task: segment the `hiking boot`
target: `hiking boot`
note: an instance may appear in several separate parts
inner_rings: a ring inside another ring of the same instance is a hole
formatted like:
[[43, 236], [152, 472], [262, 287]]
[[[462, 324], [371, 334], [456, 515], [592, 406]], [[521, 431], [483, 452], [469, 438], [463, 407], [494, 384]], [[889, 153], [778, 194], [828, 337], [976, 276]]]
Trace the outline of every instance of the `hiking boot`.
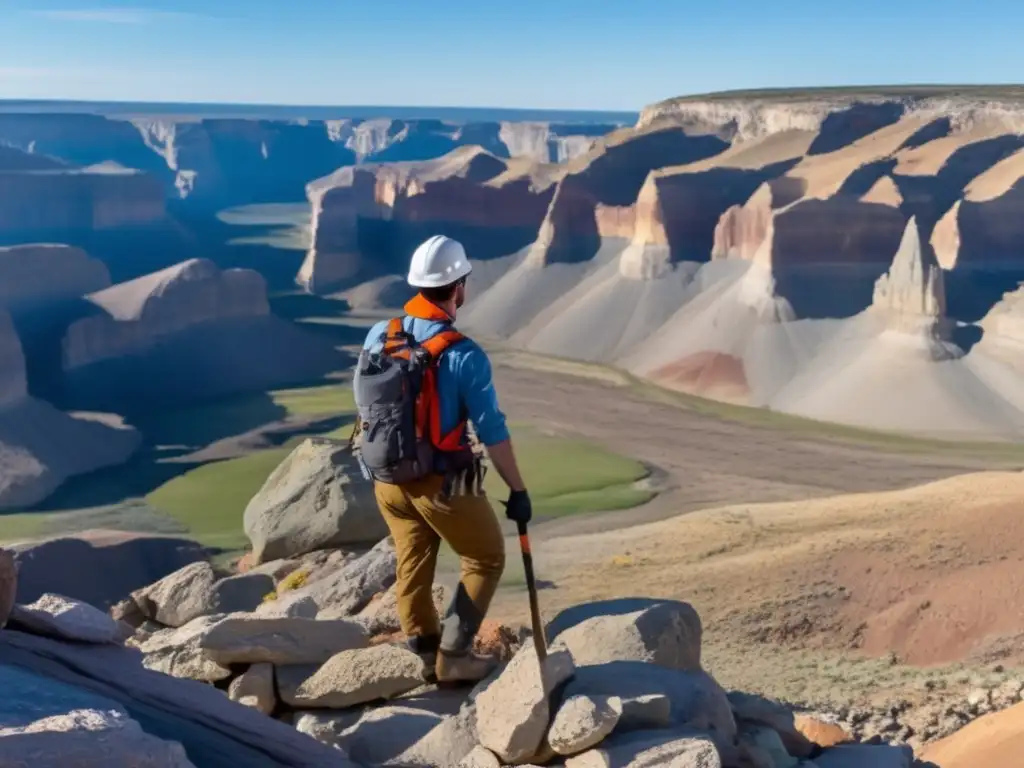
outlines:
[[422, 677], [426, 683], [433, 684], [437, 682], [435, 670], [437, 664], [439, 637], [427, 636], [429, 637], [413, 637], [406, 642], [406, 646], [420, 658], [423, 664]]
[[439, 683], [452, 682], [477, 682], [488, 676], [498, 665], [497, 660], [492, 657], [478, 655], [471, 652], [455, 654], [441, 650], [437, 657], [436, 668], [436, 678]]

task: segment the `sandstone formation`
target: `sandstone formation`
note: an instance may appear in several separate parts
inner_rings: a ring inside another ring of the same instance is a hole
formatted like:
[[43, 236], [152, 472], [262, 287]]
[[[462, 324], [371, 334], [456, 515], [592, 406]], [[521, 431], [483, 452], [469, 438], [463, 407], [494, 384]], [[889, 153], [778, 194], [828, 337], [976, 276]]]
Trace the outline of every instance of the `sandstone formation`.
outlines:
[[911, 216], [889, 271], [876, 281], [871, 308], [884, 315], [888, 327], [911, 332], [924, 330], [929, 331], [946, 320], [946, 301], [942, 270], [930, 248], [922, 244], [917, 222]]
[[0, 247], [0, 307], [15, 314], [35, 311], [56, 312], [66, 305], [77, 301], [87, 294], [110, 287], [110, 275], [106, 266], [79, 248], [59, 244], [41, 243], [21, 246]]
[[66, 114], [6, 113], [0, 116], [0, 170], [44, 170], [112, 163], [146, 172], [168, 197], [207, 209], [257, 202], [272, 202], [299, 198], [306, 183], [342, 167], [372, 162], [420, 161], [438, 157], [462, 146], [478, 145], [500, 157], [521, 157], [540, 162], [561, 162], [587, 150], [597, 137], [618, 127], [615, 123], [567, 123], [484, 121], [451, 122], [434, 119], [401, 120], [388, 118], [286, 119], [139, 116], [126, 119], [114, 116]]
[[256, 272], [243, 269], [220, 270], [209, 260], [194, 259], [86, 296], [92, 310], [68, 327], [62, 346], [65, 397], [71, 402], [122, 407], [133, 402], [178, 400], [221, 395], [239, 391], [260, 390], [291, 381], [311, 379], [336, 366], [335, 352], [329, 343], [270, 314], [264, 279]]
[[92, 416], [73, 417], [58, 410], [48, 403], [29, 396], [21, 343], [8, 314], [0, 309], [0, 509], [17, 509], [31, 506], [43, 500], [69, 477], [125, 462], [140, 445], [140, 436], [136, 430], [119, 423], [109, 423]]
[[84, 234], [163, 223], [166, 216], [163, 189], [158, 179], [140, 171], [114, 164], [38, 169], [32, 167], [7, 169], [0, 158], [0, 232], [6, 238], [51, 238], [55, 235], [79, 238]]
[[[534, 237], [554, 190], [542, 170], [535, 170], [528, 162], [503, 160], [479, 147], [463, 147], [435, 160], [387, 165], [348, 167], [310, 184], [307, 190], [312, 207], [313, 243], [296, 281], [310, 292], [324, 292], [358, 276], [365, 281], [398, 267], [410, 246], [436, 230], [456, 236], [476, 251], [506, 253], [528, 243]], [[367, 242], [373, 243], [373, 261], [364, 260], [361, 253]]]
[[[1011, 393], [1020, 382], [978, 355], [962, 360], [983, 332], [980, 320], [1024, 278], [1024, 264], [1014, 254], [1011, 210], [1024, 168], [1024, 111], [1009, 91], [1004, 101], [986, 102], [971, 91], [884, 91], [859, 94], [795, 93], [675, 100], [646, 109], [637, 125], [611, 132], [565, 163], [508, 161], [465, 147], [427, 164], [350, 167], [308, 187], [314, 206], [314, 244], [297, 282], [316, 293], [346, 285], [345, 298], [366, 309], [398, 306], [407, 294], [399, 290], [409, 254], [417, 241], [438, 231], [463, 239], [476, 265], [469, 303], [459, 315], [462, 327], [482, 338], [498, 338], [533, 352], [607, 363], [694, 394], [865, 426], [936, 434], [1003, 438], [1018, 434], [1024, 413]], [[871, 397], [850, 397], [853, 379], [900, 360], [900, 344], [914, 346], [922, 405], [891, 416], [872, 412]], [[870, 352], [891, 363], [868, 363]], [[942, 412], [937, 420], [925, 415], [930, 407]]]

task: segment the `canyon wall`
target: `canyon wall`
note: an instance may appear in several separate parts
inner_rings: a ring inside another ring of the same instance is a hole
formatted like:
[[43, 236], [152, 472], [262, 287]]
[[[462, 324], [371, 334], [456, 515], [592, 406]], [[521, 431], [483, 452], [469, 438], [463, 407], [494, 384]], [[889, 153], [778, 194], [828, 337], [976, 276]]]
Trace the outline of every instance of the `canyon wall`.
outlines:
[[36, 504], [51, 495], [67, 478], [125, 462], [137, 449], [142, 439], [136, 430], [115, 422], [106, 422], [86, 416], [72, 416], [58, 410], [48, 403], [30, 396], [28, 392], [25, 361], [17, 330], [8, 313], [0, 309], [0, 510], [19, 510]]
[[156, 402], [186, 401], [245, 391], [258, 391], [289, 382], [310, 380], [338, 367], [345, 361], [328, 341], [270, 314], [265, 281], [257, 272], [241, 269], [220, 270], [209, 260], [193, 259], [161, 271], [103, 289], [85, 298], [93, 310], [69, 325], [62, 342], [62, 398], [78, 407], [119, 408]]
[[0, 147], [0, 239], [19, 240], [39, 233], [49, 236], [151, 225], [163, 221], [166, 215], [163, 188], [155, 176], [108, 162], [89, 166], [73, 166], [53, 158], [26, 152], [9, 147]]
[[[611, 132], [565, 163], [504, 161], [455, 152], [413, 172], [384, 165], [363, 167], [363, 177], [337, 177], [309, 187], [315, 210], [313, 259], [345, 231], [343, 267], [321, 286], [299, 279], [311, 291], [342, 282], [354, 291], [366, 280], [400, 282], [414, 240], [384, 248], [367, 236], [381, 220], [423, 235], [456, 232], [447, 224], [459, 217], [473, 222], [466, 245], [487, 274], [460, 315], [461, 325], [483, 337], [499, 337], [533, 352], [607, 362], [697, 394], [862, 426], [947, 434], [1024, 437], [1024, 407], [1005, 393], [1024, 384], [993, 361], [1014, 344], [991, 311], [1024, 280], [1024, 232], [1017, 232], [1024, 177], [1024, 103], [997, 88], [951, 92], [793, 93], [667, 101], [644, 110], [637, 125]], [[914, 390], [894, 408], [881, 404], [902, 370]], [[511, 218], [533, 237], [508, 238], [499, 234]], [[499, 190], [505, 196], [494, 210], [486, 202]]]
[[137, 117], [129, 119], [82, 114], [7, 114], [0, 114], [0, 143], [39, 156], [49, 156], [79, 167], [108, 163], [148, 172], [159, 181], [166, 196], [201, 209], [260, 202], [301, 199], [306, 184], [341, 167], [371, 162], [421, 161], [436, 158], [462, 146], [477, 145], [500, 157], [523, 157], [542, 162], [562, 162], [586, 151], [598, 137], [618, 127], [611, 123], [565, 124], [497, 121], [459, 122], [437, 120], [353, 119], [320, 120]]
[[91, 257], [81, 249], [65, 245], [44, 243], [0, 248], [0, 308], [16, 313], [35, 310], [48, 311], [68, 302], [75, 302], [85, 295], [109, 287], [111, 281], [108, 269], [102, 262]]

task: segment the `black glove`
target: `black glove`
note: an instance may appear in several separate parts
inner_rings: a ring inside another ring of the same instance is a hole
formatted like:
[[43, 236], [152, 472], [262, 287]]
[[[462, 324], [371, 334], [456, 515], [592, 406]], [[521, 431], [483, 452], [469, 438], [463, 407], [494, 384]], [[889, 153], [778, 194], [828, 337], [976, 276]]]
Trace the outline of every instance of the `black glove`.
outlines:
[[519, 491], [511, 491], [507, 502], [502, 502], [506, 508], [506, 515], [508, 519], [522, 525], [529, 523], [532, 517], [532, 506], [530, 498], [526, 490]]

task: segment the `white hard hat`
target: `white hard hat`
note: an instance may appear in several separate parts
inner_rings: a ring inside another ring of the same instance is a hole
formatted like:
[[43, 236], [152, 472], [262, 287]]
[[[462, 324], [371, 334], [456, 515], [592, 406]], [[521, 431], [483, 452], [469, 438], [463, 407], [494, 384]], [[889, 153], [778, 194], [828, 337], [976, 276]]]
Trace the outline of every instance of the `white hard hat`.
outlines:
[[453, 283], [471, 272], [471, 266], [462, 244], [455, 240], [442, 235], [436, 235], [429, 238], [419, 245], [412, 256], [407, 281], [412, 287], [425, 288], [442, 287]]

